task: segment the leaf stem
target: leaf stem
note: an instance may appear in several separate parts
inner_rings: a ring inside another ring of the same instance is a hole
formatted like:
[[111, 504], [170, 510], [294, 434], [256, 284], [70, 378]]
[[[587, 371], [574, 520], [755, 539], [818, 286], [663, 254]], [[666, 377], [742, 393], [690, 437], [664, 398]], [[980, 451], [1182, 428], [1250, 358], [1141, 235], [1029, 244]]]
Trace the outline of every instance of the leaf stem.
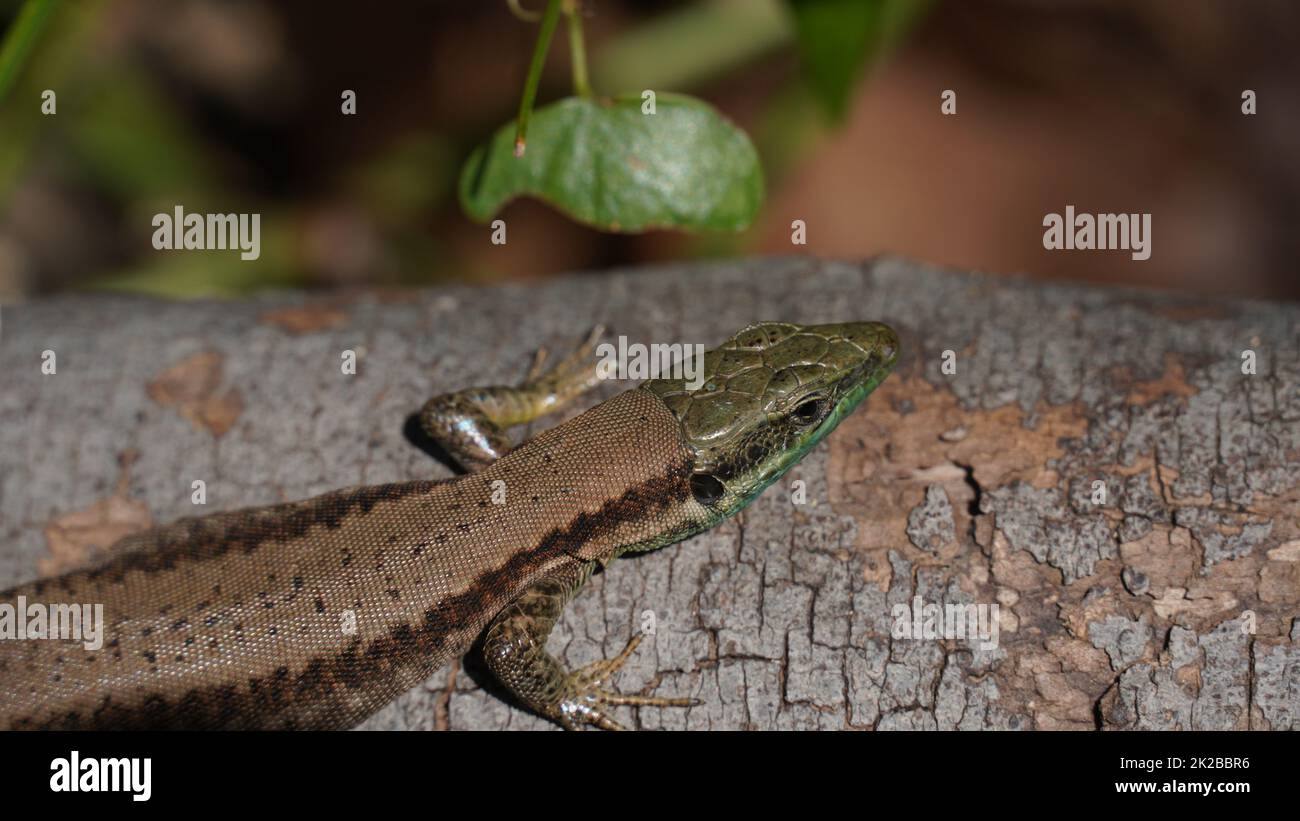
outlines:
[[514, 153], [516, 157], [522, 157], [525, 151], [527, 129], [531, 116], [541, 75], [552, 38], [557, 24], [561, 6], [561, 0], [548, 0], [548, 4], [543, 16], [529, 71], [526, 80], [519, 111]]
[[541, 18], [541, 13], [529, 10], [522, 7], [520, 0], [507, 0], [507, 5], [512, 13], [516, 18], [526, 22], [538, 22]]
[[56, 0], [28, 0], [25, 4], [12, 24], [0, 48], [0, 101], [2, 101], [14, 83], [24, 63], [38, 40], [56, 5]]
[[581, 0], [564, 0], [564, 10], [568, 23], [568, 32], [571, 50], [571, 58], [574, 90], [577, 95], [585, 99], [593, 98], [593, 93], [589, 79], [582, 23]]

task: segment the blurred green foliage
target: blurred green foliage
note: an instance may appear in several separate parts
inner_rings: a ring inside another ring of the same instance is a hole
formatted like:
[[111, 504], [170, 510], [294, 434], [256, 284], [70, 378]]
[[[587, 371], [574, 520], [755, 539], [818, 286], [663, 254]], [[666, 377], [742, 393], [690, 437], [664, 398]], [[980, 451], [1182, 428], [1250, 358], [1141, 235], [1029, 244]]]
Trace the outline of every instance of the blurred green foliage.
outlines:
[[56, 0], [29, 0], [23, 6], [13, 22], [0, 50], [0, 101], [2, 101], [14, 83], [24, 63], [40, 38], [56, 6]]
[[[765, 179], [776, 182], [819, 130], [812, 104], [841, 118], [860, 75], [931, 5], [927, 0], [701, 0], [667, 8], [601, 39], [593, 55], [592, 83], [599, 89], [625, 89], [639, 95], [628, 109], [575, 100], [538, 110], [527, 161], [511, 169], [506, 156], [509, 126], [479, 149], [482, 188], [461, 187], [465, 212], [482, 220], [514, 195], [531, 194], [598, 228], [627, 231], [667, 225], [693, 230], [739, 228], [754, 219]], [[10, 21], [0, 48], [0, 217], [25, 181], [40, 180], [97, 208], [105, 251], [91, 263], [99, 266], [53, 286], [110, 287], [172, 295], [240, 294], [261, 288], [313, 284], [332, 260], [328, 248], [311, 252], [308, 237], [331, 234], [318, 222], [321, 195], [291, 199], [248, 184], [248, 171], [195, 114], [194, 102], [121, 41], [105, 50], [105, 31], [120, 25], [113, 0], [59, 3], [54, 0], [0, 0], [0, 18]], [[393, 283], [479, 273], [437, 229], [457, 205], [457, 169], [480, 136], [434, 126], [408, 127], [368, 139], [372, 147], [313, 181], [328, 207], [360, 213]], [[148, 218], [183, 201], [188, 211], [262, 213], [262, 255], [254, 265], [229, 254], [150, 253]], [[760, 60], [794, 47], [803, 71], [747, 119], [754, 142], [703, 103], [674, 98], [663, 90], [686, 91], [748, 71]], [[743, 237], [703, 235], [685, 245], [686, 252], [709, 255], [741, 252]], [[641, 88], [658, 91], [659, 120], [622, 115], [637, 110]], [[45, 88], [57, 88], [60, 116], [43, 117], [34, 103]], [[534, 163], [567, 152], [574, 174], [540, 170]], [[653, 171], [629, 161], [628, 144], [638, 145], [635, 161], [653, 160]], [[518, 97], [495, 102], [504, 115]], [[668, 131], [674, 122], [685, 131], [675, 137]]]
[[882, 53], [910, 28], [928, 4], [922, 0], [788, 0], [794, 18], [799, 50], [808, 82], [819, 102], [834, 121], [839, 122], [845, 118], [852, 94], [867, 62]]

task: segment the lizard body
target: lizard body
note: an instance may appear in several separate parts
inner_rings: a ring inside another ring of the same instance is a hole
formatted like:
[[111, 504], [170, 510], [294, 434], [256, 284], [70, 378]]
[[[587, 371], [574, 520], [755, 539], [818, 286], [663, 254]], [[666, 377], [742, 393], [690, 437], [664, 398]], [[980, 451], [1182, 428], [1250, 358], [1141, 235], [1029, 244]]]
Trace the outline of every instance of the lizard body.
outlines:
[[88, 602], [104, 604], [104, 645], [96, 651], [68, 641], [0, 641], [0, 728], [340, 728], [354, 725], [483, 639], [482, 651], [493, 674], [527, 706], [566, 725], [619, 726], [602, 708], [614, 704], [686, 705], [689, 699], [624, 696], [601, 688], [636, 645], [635, 637], [618, 657], [570, 673], [545, 651], [545, 640], [566, 604], [595, 569], [625, 553], [656, 549], [708, 528], [740, 509], [792, 465], [885, 377], [897, 357], [897, 337], [878, 322], [814, 327], [765, 322], [746, 329], [704, 358], [705, 385], [692, 392], [681, 379], [650, 380], [510, 450], [502, 429], [559, 408], [596, 383], [588, 358], [596, 336], [551, 371], [517, 388], [476, 388], [433, 398], [422, 411], [422, 424], [461, 464], [477, 472], [442, 481], [424, 480], [336, 491], [313, 499], [177, 521], [123, 540], [96, 566], [19, 586], [0, 594], [1, 602]]

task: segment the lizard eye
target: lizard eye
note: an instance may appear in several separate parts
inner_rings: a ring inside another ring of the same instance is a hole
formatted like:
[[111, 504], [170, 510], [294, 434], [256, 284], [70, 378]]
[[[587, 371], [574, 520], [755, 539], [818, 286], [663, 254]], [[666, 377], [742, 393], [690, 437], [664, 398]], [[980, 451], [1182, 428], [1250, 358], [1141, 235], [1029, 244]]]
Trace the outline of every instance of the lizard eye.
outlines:
[[705, 505], [711, 505], [720, 499], [725, 494], [725, 488], [721, 481], [711, 474], [703, 473], [696, 473], [691, 476], [690, 481], [691, 491], [696, 500]]
[[824, 404], [821, 398], [812, 398], [803, 402], [794, 409], [791, 415], [795, 422], [801, 425], [809, 425], [819, 420], [822, 416]]

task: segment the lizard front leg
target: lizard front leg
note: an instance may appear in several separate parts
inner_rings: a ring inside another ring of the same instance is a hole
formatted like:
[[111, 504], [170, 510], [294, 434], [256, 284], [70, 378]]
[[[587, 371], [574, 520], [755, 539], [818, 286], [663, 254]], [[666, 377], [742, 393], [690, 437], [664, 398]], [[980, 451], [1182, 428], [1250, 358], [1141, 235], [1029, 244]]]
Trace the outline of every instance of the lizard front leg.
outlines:
[[426, 402], [419, 415], [421, 427], [467, 470], [476, 472], [512, 449], [505, 428], [530, 422], [546, 414], [560, 409], [595, 386], [598, 381], [597, 370], [591, 356], [604, 328], [597, 325], [581, 345], [547, 372], [539, 373], [546, 354], [541, 349], [523, 384], [516, 387], [503, 386], [475, 387], [433, 397]]
[[634, 652], [643, 636], [636, 633], [617, 656], [570, 671], [546, 651], [546, 642], [564, 607], [590, 575], [595, 563], [584, 563], [558, 576], [542, 580], [528, 589], [497, 616], [486, 632], [482, 651], [489, 668], [497, 679], [529, 708], [558, 722], [568, 730], [591, 724], [603, 729], [620, 730], [624, 728], [603, 709], [612, 705], [665, 706], [688, 707], [699, 703], [697, 699], [618, 694], [604, 686]]

